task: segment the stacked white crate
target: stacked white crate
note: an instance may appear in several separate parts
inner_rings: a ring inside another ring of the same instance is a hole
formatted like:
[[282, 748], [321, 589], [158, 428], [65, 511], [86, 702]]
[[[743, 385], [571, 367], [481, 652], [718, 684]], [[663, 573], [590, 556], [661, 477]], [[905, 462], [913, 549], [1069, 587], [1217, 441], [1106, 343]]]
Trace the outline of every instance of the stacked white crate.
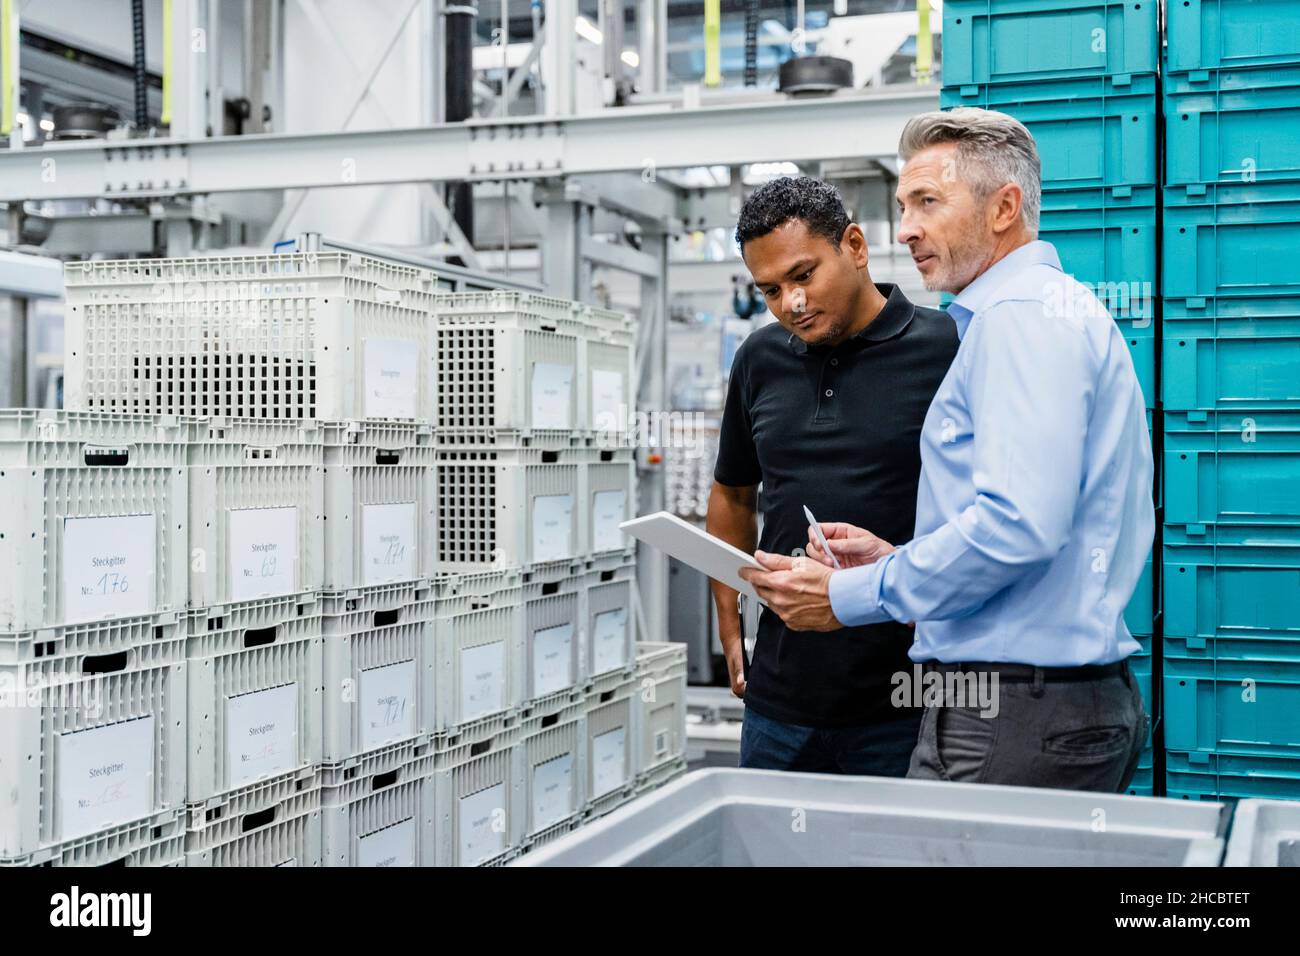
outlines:
[[172, 864], [180, 862], [186, 764], [186, 529], [185, 430], [174, 417], [4, 409], [0, 421], [0, 566], [7, 570], [0, 587], [0, 775], [0, 863], [26, 865]]
[[[329, 252], [70, 264], [68, 268], [68, 402], [83, 407], [193, 416], [190, 468], [195, 544], [189, 618], [191, 697], [187, 854], [190, 864], [311, 865], [329, 861], [322, 844], [327, 807], [338, 810], [338, 787], [357, 767], [365, 749], [402, 732], [409, 712], [417, 725], [403, 754], [413, 761], [420, 737], [433, 729], [437, 662], [425, 654], [414, 668], [391, 667], [433, 643], [427, 578], [432, 566], [434, 487], [430, 427], [436, 395], [428, 322], [436, 277], [429, 271], [363, 256]], [[355, 695], [383, 690], [399, 719], [389, 725]], [[396, 702], [397, 688], [415, 671], [410, 702]], [[235, 746], [232, 726], [258, 742], [252, 749]]]

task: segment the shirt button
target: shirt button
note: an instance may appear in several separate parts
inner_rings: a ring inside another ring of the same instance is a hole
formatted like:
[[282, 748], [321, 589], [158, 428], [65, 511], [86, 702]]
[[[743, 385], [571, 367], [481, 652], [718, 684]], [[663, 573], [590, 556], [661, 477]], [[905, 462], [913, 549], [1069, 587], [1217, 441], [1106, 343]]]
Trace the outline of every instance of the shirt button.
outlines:
[[837, 358], [832, 358], [829, 363], [833, 366], [837, 366], [839, 363]]
[[833, 394], [833, 390], [831, 389], [826, 389], [825, 392], [825, 396], [830, 398]]

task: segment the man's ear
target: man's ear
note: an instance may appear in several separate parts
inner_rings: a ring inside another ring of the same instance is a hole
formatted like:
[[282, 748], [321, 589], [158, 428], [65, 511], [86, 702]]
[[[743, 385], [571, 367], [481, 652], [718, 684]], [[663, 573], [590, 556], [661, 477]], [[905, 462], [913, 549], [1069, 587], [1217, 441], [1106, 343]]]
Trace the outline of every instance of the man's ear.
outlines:
[[868, 251], [866, 237], [858, 223], [850, 223], [846, 228], [840, 243], [840, 252], [850, 256], [856, 269], [866, 267], [868, 259]]
[[1023, 195], [1021, 188], [1013, 183], [1007, 183], [994, 193], [990, 200], [993, 206], [993, 221], [992, 226], [995, 233], [1000, 234], [1013, 227], [1021, 218]]

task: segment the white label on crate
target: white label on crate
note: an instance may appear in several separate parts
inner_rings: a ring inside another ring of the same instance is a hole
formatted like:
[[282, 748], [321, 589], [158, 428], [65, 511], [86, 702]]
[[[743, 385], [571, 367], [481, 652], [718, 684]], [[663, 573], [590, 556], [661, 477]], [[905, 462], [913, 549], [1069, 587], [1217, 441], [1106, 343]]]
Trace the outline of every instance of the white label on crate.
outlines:
[[598, 674], [624, 666], [627, 658], [627, 613], [624, 607], [599, 613], [594, 617], [592, 637], [592, 674]]
[[362, 505], [363, 565], [363, 584], [370, 585], [413, 579], [416, 575], [416, 504], [412, 503]]
[[228, 539], [231, 587], [231, 599], [238, 601], [291, 593], [296, 590], [296, 573], [298, 542], [296, 507], [262, 509], [238, 509], [229, 512]]
[[417, 418], [419, 345], [415, 341], [400, 339], [368, 338], [364, 344], [364, 413], [366, 417], [383, 418]]
[[356, 863], [360, 867], [414, 867], [415, 861], [416, 820], [408, 819], [359, 838]]
[[593, 497], [592, 522], [593, 552], [616, 550], [622, 548], [624, 541], [623, 533], [619, 528], [619, 524], [625, 520], [626, 492], [622, 490], [598, 491]]
[[506, 646], [504, 642], [494, 642], [487, 644], [465, 648], [461, 652], [461, 707], [460, 716], [462, 721], [503, 710], [505, 706], [505, 682]]
[[572, 527], [573, 495], [568, 495], [537, 496], [533, 501], [532, 528], [532, 561], [539, 562], [573, 557]]
[[71, 623], [151, 613], [155, 607], [156, 520], [153, 514], [110, 517], [64, 519], [62, 569], [65, 622]]
[[362, 670], [360, 677], [360, 694], [361, 742], [364, 750], [370, 750], [390, 741], [412, 736], [415, 732], [415, 709], [416, 665], [415, 661], [404, 661], [399, 663]]
[[571, 647], [574, 627], [572, 623], [537, 630], [533, 636], [533, 696], [540, 697], [571, 686], [573, 682]]
[[621, 788], [626, 782], [626, 765], [625, 728], [620, 727], [595, 736], [592, 742], [593, 797], [597, 797]]
[[296, 682], [277, 687], [227, 698], [226, 715], [227, 751], [231, 787], [238, 787], [256, 780], [294, 769], [298, 765], [297, 746], [298, 691]]
[[532, 368], [531, 401], [531, 420], [533, 428], [546, 428], [569, 429], [573, 427], [570, 413], [572, 389], [573, 366], [552, 363], [536, 362]]
[[481, 791], [461, 798], [459, 802], [459, 866], [474, 866], [497, 855], [505, 850], [506, 845], [505, 818], [506, 812], [504, 784], [498, 784]]
[[532, 830], [536, 832], [569, 816], [573, 811], [573, 799], [572, 772], [574, 760], [573, 754], [569, 753], [538, 764], [533, 770], [532, 793]]
[[620, 372], [598, 369], [593, 369], [591, 373], [591, 427], [604, 431], [623, 431], [628, 427], [624, 395], [624, 375]]
[[57, 803], [59, 812], [56, 840], [66, 840], [146, 816], [154, 810], [154, 717], [150, 715], [102, 727], [58, 735], [57, 742], [55, 776], [58, 789]]

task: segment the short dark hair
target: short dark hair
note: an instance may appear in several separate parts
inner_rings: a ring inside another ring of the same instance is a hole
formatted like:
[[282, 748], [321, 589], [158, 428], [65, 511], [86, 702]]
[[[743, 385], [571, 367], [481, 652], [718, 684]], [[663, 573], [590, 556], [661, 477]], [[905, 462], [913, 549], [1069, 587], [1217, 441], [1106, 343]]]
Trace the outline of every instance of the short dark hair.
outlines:
[[799, 220], [805, 223], [810, 233], [824, 237], [837, 248], [850, 221], [838, 190], [827, 182], [805, 176], [792, 177], [784, 176], [765, 183], [751, 194], [741, 209], [735, 235], [738, 244], [742, 251], [747, 242], [765, 235], [788, 221]]

